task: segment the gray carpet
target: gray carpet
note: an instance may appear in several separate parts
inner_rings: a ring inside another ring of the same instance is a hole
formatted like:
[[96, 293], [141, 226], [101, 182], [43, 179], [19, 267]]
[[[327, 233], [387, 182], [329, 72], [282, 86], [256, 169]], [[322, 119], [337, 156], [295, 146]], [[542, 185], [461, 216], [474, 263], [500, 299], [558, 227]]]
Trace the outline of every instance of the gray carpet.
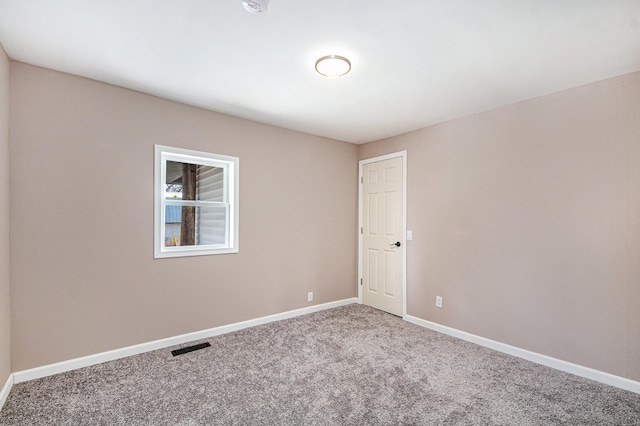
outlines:
[[597, 383], [538, 365], [413, 325], [391, 315], [360, 305], [351, 305], [207, 339], [213, 346], [173, 358], [169, 348], [15, 385], [0, 415], [1, 425], [335, 425], [399, 425], [640, 425], [640, 395]]

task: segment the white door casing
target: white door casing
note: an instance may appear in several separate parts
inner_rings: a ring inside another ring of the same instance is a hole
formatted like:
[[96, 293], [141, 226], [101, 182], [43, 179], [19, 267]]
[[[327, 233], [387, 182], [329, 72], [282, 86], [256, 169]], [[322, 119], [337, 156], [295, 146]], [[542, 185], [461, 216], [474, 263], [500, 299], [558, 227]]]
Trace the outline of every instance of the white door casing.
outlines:
[[405, 217], [406, 207], [406, 151], [361, 161], [360, 166], [360, 232], [359, 268], [360, 286], [359, 297], [362, 303], [399, 316], [406, 315], [406, 255], [405, 247], [406, 223]]

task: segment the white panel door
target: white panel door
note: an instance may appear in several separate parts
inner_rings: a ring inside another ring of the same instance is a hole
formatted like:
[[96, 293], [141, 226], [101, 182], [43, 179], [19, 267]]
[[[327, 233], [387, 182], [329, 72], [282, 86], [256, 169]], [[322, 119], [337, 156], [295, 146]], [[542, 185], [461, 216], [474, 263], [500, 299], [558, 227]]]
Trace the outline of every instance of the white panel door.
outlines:
[[387, 160], [367, 164], [363, 166], [362, 210], [362, 303], [399, 316], [403, 316], [403, 250], [401, 246], [403, 229], [403, 160], [401, 156]]

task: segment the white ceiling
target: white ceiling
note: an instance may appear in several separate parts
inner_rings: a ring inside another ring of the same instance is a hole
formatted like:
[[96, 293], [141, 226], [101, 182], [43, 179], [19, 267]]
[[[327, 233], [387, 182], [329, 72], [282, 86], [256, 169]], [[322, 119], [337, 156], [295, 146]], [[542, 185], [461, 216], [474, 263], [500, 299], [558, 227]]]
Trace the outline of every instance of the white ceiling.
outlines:
[[[245, 12], [239, 0], [0, 0], [0, 40], [11, 59], [83, 76], [227, 114], [349, 142], [361, 143], [396, 135], [461, 116], [599, 80], [640, 70], [640, 0], [271, 0], [268, 12], [257, 16]], [[313, 70], [316, 59], [329, 53], [347, 56], [354, 66], [348, 75], [338, 78], [321, 77]]]

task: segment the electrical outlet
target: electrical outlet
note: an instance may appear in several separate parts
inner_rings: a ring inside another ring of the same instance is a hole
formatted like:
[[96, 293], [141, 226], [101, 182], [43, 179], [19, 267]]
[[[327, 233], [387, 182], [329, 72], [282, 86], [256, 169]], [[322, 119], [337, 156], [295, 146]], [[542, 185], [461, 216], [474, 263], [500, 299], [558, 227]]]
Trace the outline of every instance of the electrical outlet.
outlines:
[[308, 302], [312, 302], [313, 300], [313, 292], [308, 292]]
[[436, 296], [435, 301], [435, 306], [439, 308], [442, 308], [443, 306], [443, 298], [440, 296]]

